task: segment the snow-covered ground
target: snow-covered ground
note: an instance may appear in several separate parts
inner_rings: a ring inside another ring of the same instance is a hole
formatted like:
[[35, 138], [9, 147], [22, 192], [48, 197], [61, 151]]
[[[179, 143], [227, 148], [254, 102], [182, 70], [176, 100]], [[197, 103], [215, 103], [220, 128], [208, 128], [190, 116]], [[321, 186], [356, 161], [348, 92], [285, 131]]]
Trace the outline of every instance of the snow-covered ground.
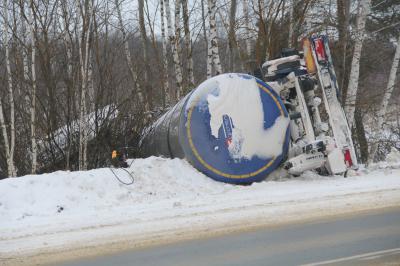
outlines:
[[[186, 238], [202, 232], [222, 232], [240, 228], [279, 223], [322, 216], [390, 206], [400, 206], [400, 162], [398, 154], [389, 155], [389, 162], [378, 164], [362, 170], [346, 178], [340, 176], [324, 177], [308, 172], [297, 178], [287, 178], [283, 173], [277, 173], [266, 181], [248, 186], [235, 186], [214, 181], [200, 173], [183, 160], [175, 159], [166, 159], [154, 157], [134, 160], [128, 171], [134, 175], [135, 181], [133, 185], [127, 186], [120, 183], [108, 168], [98, 169], [82, 172], [68, 172], [60, 171], [49, 174], [24, 176], [20, 178], [0, 180], [0, 263], [8, 258], [59, 250], [75, 249], [103, 244], [110, 246], [121, 241], [129, 241], [130, 245], [138, 246], [154, 242]], [[128, 174], [122, 170], [116, 170], [121, 179], [129, 181]]]

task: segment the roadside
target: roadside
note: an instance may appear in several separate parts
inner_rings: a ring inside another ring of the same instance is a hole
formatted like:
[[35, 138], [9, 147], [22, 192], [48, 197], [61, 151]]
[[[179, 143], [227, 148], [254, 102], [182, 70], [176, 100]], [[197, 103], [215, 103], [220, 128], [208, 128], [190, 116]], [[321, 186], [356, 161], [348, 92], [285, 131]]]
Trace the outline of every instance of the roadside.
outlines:
[[[375, 170], [361, 175], [344, 178], [339, 176], [331, 177], [323, 177], [310, 173], [295, 179], [281, 178], [244, 187], [228, 185], [212, 181], [194, 170], [185, 161], [152, 158], [135, 161], [130, 169], [136, 176], [135, 184], [131, 187], [120, 186], [111, 176], [100, 169], [86, 172], [58, 173], [59, 179], [69, 180], [70, 186], [62, 188], [68, 192], [68, 196], [79, 197], [69, 201], [60, 196], [61, 190], [56, 189], [53, 182], [54, 176], [45, 176], [43, 180], [49, 182], [49, 186], [43, 188], [43, 182], [39, 182], [43, 201], [52, 203], [51, 207], [56, 204], [64, 206], [66, 211], [45, 213], [46, 208], [38, 208], [44, 204], [36, 195], [34, 204], [27, 207], [43, 211], [12, 220], [11, 216], [18, 217], [15, 209], [11, 212], [4, 203], [0, 207], [1, 225], [2, 231], [0, 238], [0, 263], [8, 265], [27, 265], [47, 263], [79, 257], [118, 252], [123, 250], [229, 233], [244, 230], [252, 230], [258, 227], [273, 226], [309, 220], [322, 219], [335, 215], [349, 215], [361, 211], [400, 206], [400, 170], [388, 168]], [[32, 187], [22, 196], [17, 197], [22, 201], [31, 202], [27, 195], [35, 194]], [[14, 182], [32, 182], [30, 178], [13, 181], [16, 190], [20, 188]], [[80, 199], [86, 197], [95, 197], [85, 202]], [[108, 190], [96, 186], [101, 182]], [[58, 193], [51, 194], [55, 189]], [[22, 202], [21, 206], [29, 205]], [[108, 200], [110, 205], [104, 205]]]
[[322, 220], [315, 220], [286, 225], [256, 228], [250, 231], [239, 232], [207, 238], [191, 240], [139, 249], [126, 250], [116, 253], [87, 258], [82, 258], [55, 264], [59, 266], [105, 266], [152, 265], [173, 266], [182, 265], [201, 266], [206, 265], [221, 266], [244, 265], [249, 266], [302, 265], [306, 266], [329, 265], [399, 265], [391, 264], [400, 254], [400, 208], [388, 208], [342, 216], [337, 216]]

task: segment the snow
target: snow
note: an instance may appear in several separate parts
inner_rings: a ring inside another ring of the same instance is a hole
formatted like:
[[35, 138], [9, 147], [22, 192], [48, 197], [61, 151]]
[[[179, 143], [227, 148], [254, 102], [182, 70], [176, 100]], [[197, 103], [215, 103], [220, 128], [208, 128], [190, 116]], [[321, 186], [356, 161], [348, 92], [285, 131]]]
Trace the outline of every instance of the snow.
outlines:
[[[51, 136], [47, 136], [43, 139], [39, 140], [37, 144], [39, 149], [39, 155], [43, 157], [43, 160], [46, 160], [46, 150], [50, 149], [49, 145], [50, 145], [49, 139], [50, 137], [54, 138], [50, 144], [54, 144], [58, 147], [57, 151], [63, 149], [68, 146], [68, 136], [79, 136], [79, 119], [77, 119], [72, 121], [70, 125], [65, 125], [52, 132]], [[107, 106], [90, 113], [85, 116], [85, 121], [87, 121], [87, 131], [88, 141], [94, 138], [96, 134], [96, 129], [97, 127], [101, 128], [107, 122], [116, 118], [118, 114], [118, 111], [115, 106], [111, 105], [107, 105]]]
[[397, 164], [395, 163], [400, 163], [400, 151], [393, 147], [392, 146], [390, 153], [387, 155], [386, 160], [388, 163]]
[[250, 159], [254, 156], [265, 159], [281, 155], [285, 138], [285, 134], [289, 123], [289, 119], [283, 116], [278, 116], [272, 127], [264, 130], [264, 118], [265, 116], [258, 86], [255, 78], [248, 76], [243, 77], [237, 74], [225, 74], [215, 78], [218, 85], [218, 95], [209, 94], [207, 97], [208, 107], [211, 116], [210, 120], [211, 134], [218, 139], [218, 131], [223, 125], [223, 116], [226, 115], [231, 119], [233, 124], [232, 133], [232, 142], [228, 147], [231, 157], [235, 159]]
[[[150, 239], [159, 239], [164, 236], [170, 239], [199, 231], [209, 231], [215, 227], [228, 228], [234, 225], [243, 227], [262, 222], [282, 222], [286, 219], [297, 219], [306, 215], [320, 215], [327, 212], [342, 211], [354, 211], [356, 207], [365, 209], [400, 204], [400, 170], [394, 167], [400, 167], [399, 158], [393, 155], [394, 164], [387, 162], [383, 169], [375, 166], [375, 170], [363, 169], [346, 178], [339, 176], [323, 177], [309, 171], [297, 178], [289, 178], [283, 169], [273, 172], [267, 181], [247, 186], [238, 186], [217, 182], [200, 173], [184, 160], [153, 157], [145, 159], [135, 159], [127, 170], [135, 177], [134, 185], [126, 186], [119, 183], [108, 168], [77, 172], [58, 171], [50, 174], [30, 175], [19, 178], [9, 178], [0, 181], [0, 258], [47, 251], [98, 245], [100, 243], [114, 243], [126, 238], [141, 242]], [[116, 172], [123, 181], [129, 181], [127, 173], [120, 169]]]

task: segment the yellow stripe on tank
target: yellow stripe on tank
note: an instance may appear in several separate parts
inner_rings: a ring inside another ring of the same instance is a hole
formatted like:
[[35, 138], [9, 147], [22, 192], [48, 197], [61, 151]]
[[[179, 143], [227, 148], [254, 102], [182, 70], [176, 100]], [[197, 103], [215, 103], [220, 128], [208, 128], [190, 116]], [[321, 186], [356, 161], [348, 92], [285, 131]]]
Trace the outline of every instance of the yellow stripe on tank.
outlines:
[[[199, 95], [193, 103], [188, 112], [187, 123], [187, 134], [190, 148], [198, 161], [207, 169], [216, 174], [227, 178], [236, 179], [240, 179], [253, 177], [266, 170], [273, 164], [276, 159], [275, 155], [266, 165], [255, 171], [248, 174], [236, 175], [225, 173], [217, 169], [210, 165], [201, 157], [196, 148], [193, 142], [191, 131], [191, 120], [193, 111], [195, 106], [196, 106], [202, 95]], [[272, 98], [279, 109], [282, 116], [286, 115], [285, 114], [279, 102], [274, 95], [270, 92], [268, 88], [257, 82], [258, 87], [267, 93]]]

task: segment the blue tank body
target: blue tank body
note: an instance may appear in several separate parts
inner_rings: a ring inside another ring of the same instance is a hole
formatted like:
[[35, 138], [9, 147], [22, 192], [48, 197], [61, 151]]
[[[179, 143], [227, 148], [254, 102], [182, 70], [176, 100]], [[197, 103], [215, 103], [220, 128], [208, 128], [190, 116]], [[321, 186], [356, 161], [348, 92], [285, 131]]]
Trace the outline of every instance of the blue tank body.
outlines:
[[[240, 74], [224, 74], [212, 78], [202, 83], [153, 124], [151, 128], [147, 130], [141, 143], [141, 152], [143, 156], [159, 156], [184, 158], [188, 161], [197, 169], [209, 177], [222, 182], [237, 184], [248, 184], [264, 180], [267, 176], [279, 166], [286, 157], [289, 143], [288, 114], [280, 98], [271, 87], [262, 81], [248, 75]], [[262, 119], [253, 119], [253, 115], [250, 110], [258, 110], [254, 117]], [[239, 84], [251, 84], [242, 87]], [[269, 145], [273, 151], [268, 151]]]

